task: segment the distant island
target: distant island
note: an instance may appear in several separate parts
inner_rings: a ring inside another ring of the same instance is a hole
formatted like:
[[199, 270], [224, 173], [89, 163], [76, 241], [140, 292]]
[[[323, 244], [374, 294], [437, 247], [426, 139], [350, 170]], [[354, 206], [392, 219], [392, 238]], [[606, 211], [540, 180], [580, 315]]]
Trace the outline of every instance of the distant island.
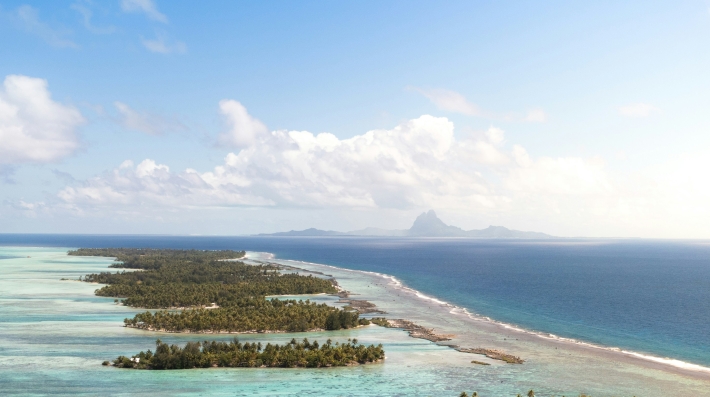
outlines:
[[490, 226], [484, 229], [467, 231], [455, 226], [448, 225], [439, 219], [434, 211], [430, 210], [419, 215], [409, 229], [401, 230], [393, 230], [370, 227], [363, 229], [347, 232], [330, 231], [311, 228], [299, 231], [292, 231], [267, 234], [259, 234], [259, 236], [274, 236], [293, 237], [300, 236], [309, 237], [332, 236], [378, 236], [401, 237], [458, 237], [481, 238], [514, 239], [541, 239], [554, 238], [554, 236], [539, 232], [512, 230], [502, 226]]

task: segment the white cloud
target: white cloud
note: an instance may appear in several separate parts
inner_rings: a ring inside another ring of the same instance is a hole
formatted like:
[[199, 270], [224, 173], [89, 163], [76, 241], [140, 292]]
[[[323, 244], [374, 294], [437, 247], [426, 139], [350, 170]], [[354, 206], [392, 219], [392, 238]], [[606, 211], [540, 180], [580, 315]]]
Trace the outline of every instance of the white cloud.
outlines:
[[10, 20], [27, 32], [39, 37], [54, 47], [63, 48], [79, 48], [77, 44], [66, 37], [70, 32], [64, 29], [57, 29], [52, 27], [46, 23], [41, 21], [37, 9], [27, 5], [22, 5], [15, 10], [15, 12], [9, 14]]
[[659, 109], [652, 105], [644, 103], [632, 103], [618, 108], [619, 114], [628, 117], [638, 118], [649, 117], [652, 113], [660, 111]]
[[220, 143], [230, 147], [239, 148], [251, 145], [259, 138], [268, 133], [266, 126], [260, 121], [250, 115], [246, 109], [240, 102], [233, 100], [222, 100], [219, 104], [220, 110], [229, 129], [219, 136]]
[[[482, 177], [469, 169], [473, 163], [487, 161], [474, 146], [458, 146], [453, 135], [453, 124], [446, 119], [424, 116], [404, 123], [390, 130], [375, 130], [342, 141], [330, 133], [313, 134], [306, 131], [278, 131], [268, 132], [236, 101], [223, 101], [221, 105], [227, 117], [234, 119], [232, 126], [252, 128], [246, 137], [240, 133], [236, 138], [243, 149], [238, 153], [229, 153], [222, 164], [207, 172], [191, 170], [175, 173], [151, 160], [145, 160], [137, 166], [128, 161], [112, 172], [64, 189], [59, 196], [66, 203], [79, 206], [142, 203], [152, 203], [157, 206], [280, 206], [384, 208], [422, 206], [447, 203], [453, 206], [479, 207], [491, 205], [500, 198], [491, 193]], [[492, 133], [494, 141], [500, 143], [499, 133]]]
[[141, 38], [142, 43], [146, 49], [152, 52], [157, 53], [164, 54], [177, 53], [181, 54], [186, 52], [187, 50], [185, 43], [178, 41], [170, 42], [167, 36], [164, 32], [156, 31], [156, 39], [149, 39]]
[[159, 135], [167, 132], [186, 129], [183, 125], [178, 122], [170, 120], [158, 115], [145, 112], [140, 112], [135, 110], [124, 103], [117, 101], [113, 103], [121, 116], [120, 123], [126, 128], [139, 131], [151, 135]]
[[[135, 166], [132, 161], [126, 161], [113, 171], [64, 189], [58, 195], [64, 203], [79, 208], [142, 205], [163, 208], [225, 207], [230, 206], [377, 208], [446, 208], [452, 211], [479, 211], [493, 213], [509, 210], [515, 198], [540, 193], [548, 196], [597, 194], [610, 189], [601, 163], [577, 158], [542, 158], [534, 161], [521, 146], [515, 146], [511, 152], [505, 152], [505, 132], [492, 126], [480, 139], [455, 140], [453, 123], [446, 119], [426, 115], [403, 123], [390, 130], [375, 130], [347, 139], [340, 139], [329, 133], [312, 134], [306, 131], [268, 131], [262, 123], [252, 117], [238, 101], [220, 101], [220, 109], [227, 119], [231, 129], [221, 137], [223, 141], [241, 149], [238, 153], [229, 153], [222, 164], [207, 173], [189, 169], [182, 172], [171, 172], [167, 166], [148, 158]], [[503, 183], [495, 183], [482, 173], [494, 173]]]
[[414, 89], [419, 92], [430, 100], [438, 108], [442, 110], [473, 116], [478, 116], [482, 115], [480, 108], [475, 104], [468, 102], [464, 96], [457, 92], [449, 90], [439, 89], [432, 89], [428, 90], [416, 88]]
[[164, 23], [168, 23], [168, 18], [158, 10], [156, 4], [151, 0], [121, 0], [121, 7], [124, 12], [140, 12], [145, 14], [149, 19]]
[[470, 161], [475, 163], [489, 165], [491, 166], [508, 164], [510, 160], [509, 156], [501, 150], [501, 146], [505, 143], [504, 131], [495, 127], [490, 127], [483, 135], [484, 139], [471, 139], [459, 141], [456, 143], [454, 151], [463, 161]]
[[108, 34], [112, 33], [116, 30], [114, 26], [98, 27], [93, 25], [92, 21], [93, 14], [92, 10], [88, 7], [89, 1], [85, 4], [78, 2], [70, 6], [73, 10], [77, 11], [82, 17], [82, 21], [86, 29], [93, 33], [98, 34]]
[[85, 122], [80, 112], [73, 107], [53, 101], [45, 80], [17, 75], [10, 75], [5, 78], [2, 90], [0, 90], [0, 163], [8, 164], [28, 162], [36, 162], [40, 163], [56, 161], [72, 154], [79, 146], [76, 129]]
[[[269, 131], [236, 101], [226, 100], [219, 104], [232, 129], [223, 138], [239, 147], [240, 151], [227, 154], [222, 163], [207, 171], [190, 170], [176, 171], [153, 159], [144, 159], [136, 164], [128, 159], [113, 170], [82, 181], [72, 181], [59, 192], [51, 208], [93, 216], [125, 215], [137, 219], [156, 219], [173, 214], [197, 213], [232, 214], [233, 206], [292, 209], [296, 207], [348, 212], [355, 210], [365, 212], [400, 210], [445, 209], [451, 216], [474, 217], [479, 221], [519, 228], [535, 229], [559, 235], [663, 236], [668, 237], [709, 236], [705, 231], [710, 209], [710, 188], [705, 182], [705, 170], [710, 168], [710, 156], [685, 157], [680, 161], [634, 174], [610, 173], [602, 158], [533, 156], [520, 145], [508, 146], [504, 131], [492, 126], [477, 138], [455, 139], [453, 122], [445, 118], [426, 115], [402, 123], [391, 129], [373, 130], [344, 140], [329, 133], [314, 134], [307, 131]], [[545, 228], [524, 226], [520, 223], [541, 225]], [[48, 205], [42, 204], [42, 211], [47, 211]]]

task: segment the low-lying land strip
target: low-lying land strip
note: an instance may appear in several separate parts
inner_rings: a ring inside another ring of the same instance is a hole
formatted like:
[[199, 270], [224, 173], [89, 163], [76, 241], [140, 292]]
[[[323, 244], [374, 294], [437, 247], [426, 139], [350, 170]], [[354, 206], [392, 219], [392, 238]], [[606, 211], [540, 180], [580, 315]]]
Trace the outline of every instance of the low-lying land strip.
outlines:
[[[380, 326], [404, 329], [412, 337], [428, 340], [436, 343], [450, 340], [456, 335], [444, 334], [436, 334], [433, 329], [426, 328], [407, 320], [399, 319], [388, 319], [381, 317], [377, 317], [370, 320], [373, 323]], [[442, 344], [463, 353], [480, 354], [492, 359], [503, 361], [510, 364], [521, 364], [525, 362], [519, 357], [505, 353], [499, 350], [480, 348], [464, 348], [456, 345]], [[474, 360], [471, 363], [483, 365], [490, 365], [487, 363]]]
[[492, 359], [501, 360], [511, 364], [523, 364], [524, 360], [519, 357], [505, 353], [501, 351], [493, 349], [477, 348], [464, 348], [453, 346], [458, 352], [477, 354], [480, 354]]
[[446, 341], [451, 339], [454, 335], [448, 335], [438, 334], [433, 331], [433, 329], [429, 329], [416, 324], [410, 321], [401, 319], [392, 319], [388, 321], [390, 327], [397, 328], [401, 328], [407, 331], [411, 337], [428, 340], [434, 342]]
[[[307, 338], [298, 343], [295, 339], [285, 345], [271, 344], [264, 346], [260, 343], [241, 343], [235, 338], [232, 342], [188, 342], [184, 348], [176, 345], [169, 345], [157, 340], [155, 353], [149, 350], [130, 357], [120, 356], [113, 361], [113, 365], [120, 368], [161, 370], [166, 369], [183, 369], [217, 367], [277, 367], [292, 368], [301, 367], [312, 368], [355, 365], [376, 362], [384, 359], [384, 351], [381, 345], [366, 346], [358, 343], [357, 339], [350, 340], [346, 343], [332, 343], [330, 339], [320, 346], [317, 341], [310, 343]], [[107, 360], [104, 365], [110, 364]]]
[[342, 298], [336, 303], [343, 303], [347, 304], [346, 308], [355, 310], [361, 314], [373, 314], [371, 313], [380, 314], [385, 314], [387, 313], [376, 308], [376, 305], [372, 303], [365, 300], [352, 299], [346, 298]]

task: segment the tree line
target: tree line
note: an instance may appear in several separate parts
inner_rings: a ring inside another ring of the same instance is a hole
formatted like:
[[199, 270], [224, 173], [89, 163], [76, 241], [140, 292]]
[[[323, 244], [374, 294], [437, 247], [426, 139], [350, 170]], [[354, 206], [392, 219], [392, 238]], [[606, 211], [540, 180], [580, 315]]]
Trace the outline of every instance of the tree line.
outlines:
[[[340, 345], [337, 341], [334, 345], [329, 338], [322, 346], [317, 341], [310, 343], [307, 338], [299, 342], [294, 339], [284, 345], [253, 343], [242, 343], [236, 338], [229, 343], [212, 341], [198, 342], [189, 342], [183, 347], [167, 344], [157, 339], [155, 353], [149, 350], [130, 357], [120, 356], [113, 361], [113, 365], [120, 368], [159, 370], [172, 369], [183, 369], [217, 367], [281, 367], [285, 368], [306, 367], [311, 368], [341, 366], [370, 363], [384, 359], [384, 351], [381, 344], [366, 346], [358, 343], [356, 338]], [[110, 364], [107, 360], [104, 365]]]
[[179, 312], [165, 310], [152, 313], [148, 311], [138, 314], [134, 318], [123, 320], [127, 326], [142, 329], [175, 332], [203, 332], [208, 331], [231, 332], [259, 332], [270, 331], [299, 332], [322, 329], [329, 330], [335, 330], [369, 324], [368, 320], [358, 318], [358, 313], [341, 310], [325, 304], [318, 304], [308, 301], [297, 300], [261, 299], [242, 299], [235, 304], [224, 308], [184, 310]]
[[109, 267], [118, 268], [143, 269], [156, 269], [166, 264], [175, 264], [189, 262], [208, 262], [216, 260], [235, 259], [243, 258], [246, 254], [245, 251], [224, 250], [195, 250], [140, 248], [81, 248], [68, 252], [68, 255], [79, 256], [88, 256], [115, 257], [117, 262]]

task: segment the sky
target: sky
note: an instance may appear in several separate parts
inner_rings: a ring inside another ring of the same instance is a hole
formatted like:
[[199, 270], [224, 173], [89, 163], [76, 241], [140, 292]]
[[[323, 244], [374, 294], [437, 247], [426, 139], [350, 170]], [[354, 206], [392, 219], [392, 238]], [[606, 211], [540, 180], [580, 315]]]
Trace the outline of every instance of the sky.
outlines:
[[207, 2], [144, 0], [0, 1], [0, 233], [59, 233], [240, 235], [310, 228], [345, 231], [369, 227], [407, 229], [418, 214], [433, 208], [443, 221], [467, 230], [495, 225], [568, 237], [710, 238], [710, 1], [544, 1], [426, 1], [241, 1]]

